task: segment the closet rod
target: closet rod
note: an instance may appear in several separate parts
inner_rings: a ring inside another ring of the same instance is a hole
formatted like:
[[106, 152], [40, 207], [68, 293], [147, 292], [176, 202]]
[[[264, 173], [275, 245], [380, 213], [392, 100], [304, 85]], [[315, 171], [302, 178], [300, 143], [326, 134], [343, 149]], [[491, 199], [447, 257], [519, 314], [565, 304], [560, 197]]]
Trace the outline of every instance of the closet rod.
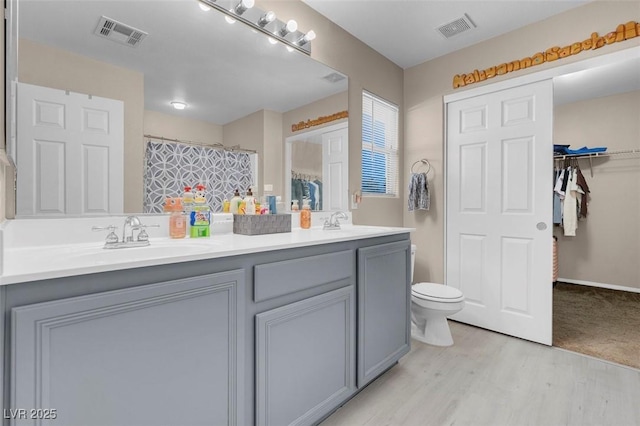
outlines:
[[590, 172], [592, 178], [593, 176], [593, 166], [592, 159], [596, 157], [624, 157], [635, 158], [636, 154], [640, 157], [640, 149], [633, 149], [629, 150], [625, 150], [602, 152], [579, 154], [566, 154], [554, 155], [554, 160], [563, 160], [568, 158], [571, 159], [589, 158]]
[[185, 144], [195, 146], [205, 147], [213, 149], [217, 149], [226, 151], [237, 152], [237, 151], [251, 153], [257, 153], [257, 151], [255, 150], [246, 149], [242, 148], [238, 145], [227, 147], [220, 143], [210, 144], [199, 142], [169, 138], [154, 135], [144, 134], [143, 137], [150, 139], [158, 140], [161, 142], [173, 142]]

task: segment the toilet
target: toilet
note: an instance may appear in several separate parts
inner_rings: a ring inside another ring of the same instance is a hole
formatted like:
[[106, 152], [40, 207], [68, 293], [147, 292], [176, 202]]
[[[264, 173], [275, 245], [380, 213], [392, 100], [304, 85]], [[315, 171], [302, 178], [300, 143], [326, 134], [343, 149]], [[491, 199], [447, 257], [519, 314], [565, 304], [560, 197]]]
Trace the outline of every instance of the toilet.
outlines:
[[[461, 291], [456, 288], [440, 284], [423, 282], [414, 284], [411, 291], [411, 318], [412, 322], [411, 331], [412, 338], [425, 343], [438, 346], [450, 346], [454, 344], [446, 317], [452, 315], [463, 309], [464, 305], [464, 297]], [[411, 245], [411, 279], [413, 283], [416, 245]]]

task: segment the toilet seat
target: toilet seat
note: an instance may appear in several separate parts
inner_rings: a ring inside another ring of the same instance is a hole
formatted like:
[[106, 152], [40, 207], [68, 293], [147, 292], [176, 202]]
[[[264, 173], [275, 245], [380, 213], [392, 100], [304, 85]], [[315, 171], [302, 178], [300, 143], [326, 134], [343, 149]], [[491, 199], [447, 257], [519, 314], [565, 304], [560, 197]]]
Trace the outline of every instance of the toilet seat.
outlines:
[[422, 282], [424, 283], [413, 284], [411, 293], [414, 297], [425, 300], [443, 303], [456, 303], [465, 299], [461, 291], [453, 287], [440, 284]]

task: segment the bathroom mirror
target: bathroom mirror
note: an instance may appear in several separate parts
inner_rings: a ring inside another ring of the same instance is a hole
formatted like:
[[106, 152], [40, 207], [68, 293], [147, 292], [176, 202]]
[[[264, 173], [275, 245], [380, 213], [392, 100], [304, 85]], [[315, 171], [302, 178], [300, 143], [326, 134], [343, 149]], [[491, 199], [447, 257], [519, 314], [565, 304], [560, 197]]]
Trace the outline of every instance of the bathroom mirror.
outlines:
[[[284, 176], [282, 162], [264, 161], [265, 151], [279, 144], [282, 153], [288, 129], [302, 117], [314, 120], [315, 112], [302, 115], [296, 111], [315, 111], [310, 105], [337, 96], [345, 102], [335, 111], [319, 110], [318, 116], [347, 110], [346, 100], [347, 80], [345, 76], [297, 51], [293, 51], [238, 22], [229, 23], [224, 15], [213, 9], [205, 11], [197, 0], [124, 1], [112, 0], [21, 0], [11, 2], [8, 25], [8, 79], [15, 77], [17, 82], [123, 101], [124, 162], [122, 179], [124, 188], [124, 213], [142, 212], [142, 190], [144, 151], [148, 135], [239, 147], [258, 152], [258, 183], [272, 183], [282, 191], [289, 176]], [[18, 179], [33, 172], [25, 171], [15, 149], [22, 141], [12, 121], [12, 114], [19, 115], [20, 109], [8, 112], [8, 152], [16, 164]], [[257, 132], [239, 132], [238, 128], [247, 129], [242, 120], [257, 115], [270, 121]], [[109, 20], [119, 29], [110, 38], [97, 35]], [[172, 100], [186, 103], [186, 109], [176, 111], [171, 104]], [[12, 52], [17, 45], [17, 69], [13, 69]], [[141, 30], [140, 37], [131, 41], [131, 30]], [[280, 139], [266, 143], [267, 137]], [[91, 163], [87, 167], [101, 167]]]

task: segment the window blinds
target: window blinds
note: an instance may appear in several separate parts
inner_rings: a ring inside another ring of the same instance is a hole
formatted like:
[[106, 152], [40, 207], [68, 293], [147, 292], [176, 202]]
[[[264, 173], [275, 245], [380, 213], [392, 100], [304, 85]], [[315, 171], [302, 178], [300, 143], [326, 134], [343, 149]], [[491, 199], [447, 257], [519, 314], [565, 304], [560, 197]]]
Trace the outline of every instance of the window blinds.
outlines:
[[396, 196], [398, 192], [399, 171], [398, 146], [398, 122], [399, 118], [398, 107], [383, 100], [367, 92], [363, 92], [362, 147], [362, 194]]

